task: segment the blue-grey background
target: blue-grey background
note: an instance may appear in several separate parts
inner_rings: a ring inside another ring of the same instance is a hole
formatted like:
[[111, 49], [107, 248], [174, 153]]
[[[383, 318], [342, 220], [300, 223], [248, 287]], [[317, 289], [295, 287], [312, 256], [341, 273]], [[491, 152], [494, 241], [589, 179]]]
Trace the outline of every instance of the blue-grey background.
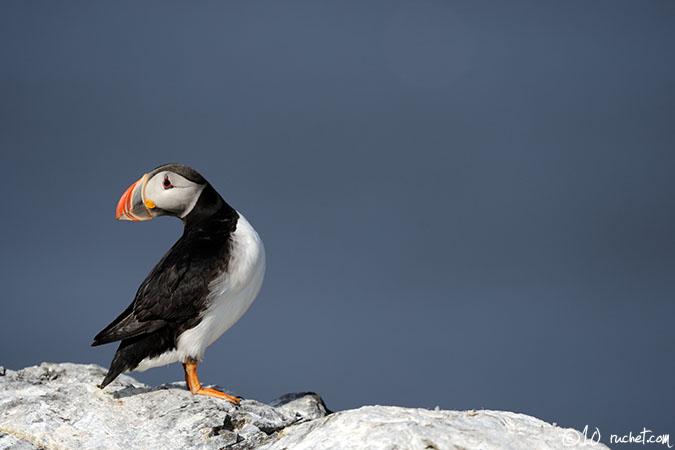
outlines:
[[[244, 396], [267, 401], [288, 391], [317, 390], [333, 410], [381, 404], [453, 409], [486, 408], [520, 411], [569, 427], [597, 426], [604, 435], [652, 430], [675, 434], [674, 342], [675, 242], [675, 3], [668, 1], [611, 1], [321, 2], [3, 2], [0, 6], [0, 142], [2, 175], [0, 364], [13, 369], [46, 361], [70, 361], [108, 365], [116, 346], [89, 348], [92, 337], [128, 305], [142, 279], [181, 233], [180, 221], [164, 218], [141, 224], [114, 221], [114, 208], [123, 191], [144, 173], [165, 162], [183, 162], [196, 168], [256, 227], [265, 242], [269, 266], [262, 292], [247, 314], [209, 349], [199, 371], [203, 382], [221, 384]], [[179, 364], [134, 375], [154, 385], [183, 378]]]

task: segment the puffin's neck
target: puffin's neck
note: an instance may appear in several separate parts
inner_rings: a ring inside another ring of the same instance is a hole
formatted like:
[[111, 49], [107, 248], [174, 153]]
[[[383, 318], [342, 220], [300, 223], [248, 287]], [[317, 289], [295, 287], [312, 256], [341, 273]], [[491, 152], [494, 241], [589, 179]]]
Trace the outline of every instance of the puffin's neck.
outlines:
[[201, 228], [207, 223], [211, 221], [223, 222], [224, 221], [236, 223], [239, 215], [217, 192], [208, 182], [202, 191], [198, 200], [188, 215], [182, 218], [185, 233], [196, 228]]

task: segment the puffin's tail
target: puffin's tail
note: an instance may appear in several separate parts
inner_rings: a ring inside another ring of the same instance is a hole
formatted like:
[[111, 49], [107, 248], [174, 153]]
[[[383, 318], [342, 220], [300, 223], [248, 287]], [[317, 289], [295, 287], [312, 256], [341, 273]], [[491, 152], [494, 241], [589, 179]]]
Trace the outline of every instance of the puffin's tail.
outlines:
[[101, 384], [98, 385], [99, 388], [102, 389], [104, 388], [116, 378], [119, 374], [123, 372], [123, 370], [119, 370], [113, 371], [112, 367], [111, 367], [108, 372]]
[[145, 334], [131, 338], [122, 340], [114, 356], [107, 374], [102, 382], [98, 387], [102, 389], [117, 378], [121, 373], [134, 370], [144, 359], [148, 357], [152, 358], [174, 348], [176, 344], [175, 334], [175, 330], [167, 326], [151, 333]]
[[102, 389], [104, 388], [118, 377], [123, 372], [132, 370], [137, 366], [140, 361], [133, 363], [128, 350], [125, 350], [129, 347], [128, 343], [125, 347], [125, 341], [122, 341], [114, 356], [108, 371], [103, 381], [98, 387]]

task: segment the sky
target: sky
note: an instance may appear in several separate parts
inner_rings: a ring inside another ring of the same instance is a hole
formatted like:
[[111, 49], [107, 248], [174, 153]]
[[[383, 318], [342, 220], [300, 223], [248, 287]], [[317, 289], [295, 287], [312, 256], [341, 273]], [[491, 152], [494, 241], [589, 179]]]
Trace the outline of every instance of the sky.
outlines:
[[[109, 364], [117, 345], [90, 348], [91, 339], [129, 304], [142, 280], [183, 231], [181, 222], [169, 217], [142, 223], [114, 221], [117, 199], [130, 184], [158, 165], [175, 161], [193, 166], [256, 228], [265, 243], [268, 271], [260, 295], [242, 319], [208, 349], [199, 369], [201, 382], [219, 384], [247, 398], [269, 401], [289, 391], [318, 391], [333, 411], [374, 404], [451, 409], [500, 409], [526, 413], [563, 426], [598, 428], [606, 445], [610, 435], [651, 430], [675, 435], [674, 343], [675, 289], [675, 3], [668, 1], [248, 2], [1, 2], [0, 7], [0, 166], [2, 173], [0, 364], [13, 370], [47, 361]], [[182, 368], [177, 364], [132, 375], [151, 386], [183, 379]]]

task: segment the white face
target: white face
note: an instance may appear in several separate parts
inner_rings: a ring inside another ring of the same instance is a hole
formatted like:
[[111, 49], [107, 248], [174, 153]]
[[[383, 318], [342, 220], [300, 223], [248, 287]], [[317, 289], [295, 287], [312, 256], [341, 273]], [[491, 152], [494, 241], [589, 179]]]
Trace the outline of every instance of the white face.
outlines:
[[172, 213], [181, 218], [187, 216], [196, 204], [205, 185], [195, 183], [173, 172], [167, 171], [163, 171], [156, 174], [148, 180], [144, 187], [143, 196], [146, 206], [152, 215], [160, 215], [154, 213], [158, 208]]

